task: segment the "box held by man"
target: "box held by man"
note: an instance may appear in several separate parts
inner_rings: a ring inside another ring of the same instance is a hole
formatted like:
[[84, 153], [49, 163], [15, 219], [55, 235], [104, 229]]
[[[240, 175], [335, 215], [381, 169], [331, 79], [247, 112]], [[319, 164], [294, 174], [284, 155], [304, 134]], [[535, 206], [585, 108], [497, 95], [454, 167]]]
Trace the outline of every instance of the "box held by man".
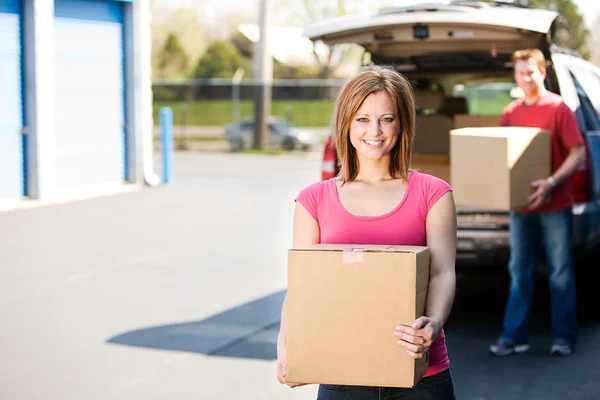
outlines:
[[551, 170], [550, 136], [549, 131], [536, 128], [520, 127], [479, 127], [455, 129], [451, 131], [450, 162], [450, 175], [455, 201], [458, 206], [464, 206], [506, 211], [517, 208], [528, 207], [528, 197], [533, 193], [531, 182], [549, 177]]

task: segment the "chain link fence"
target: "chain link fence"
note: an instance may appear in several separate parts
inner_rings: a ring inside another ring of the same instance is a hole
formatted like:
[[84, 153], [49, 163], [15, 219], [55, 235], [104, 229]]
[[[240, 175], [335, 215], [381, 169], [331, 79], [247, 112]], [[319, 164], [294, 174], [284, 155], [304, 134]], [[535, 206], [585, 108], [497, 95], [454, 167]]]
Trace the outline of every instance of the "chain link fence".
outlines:
[[[254, 116], [254, 104], [253, 97], [258, 85], [252, 80], [243, 80], [237, 85], [228, 79], [207, 79], [205, 80], [165, 81], [158, 80], [153, 83], [153, 101], [155, 137], [158, 133], [158, 110], [162, 107], [167, 106], [173, 108], [175, 142], [178, 149], [188, 148], [194, 142], [224, 141], [227, 127], [253, 120]], [[343, 80], [274, 80], [272, 86], [271, 115], [278, 117], [295, 127], [308, 128], [318, 131], [320, 136], [326, 136], [333, 112], [335, 98], [344, 82]]]

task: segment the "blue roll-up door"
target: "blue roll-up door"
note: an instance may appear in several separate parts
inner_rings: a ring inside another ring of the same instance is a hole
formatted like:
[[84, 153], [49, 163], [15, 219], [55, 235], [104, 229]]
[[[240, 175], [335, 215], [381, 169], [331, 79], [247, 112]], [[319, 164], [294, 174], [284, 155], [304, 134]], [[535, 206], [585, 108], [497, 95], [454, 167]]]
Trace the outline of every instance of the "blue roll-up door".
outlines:
[[96, 0], [55, 0], [55, 90], [56, 178], [57, 189], [68, 189], [91, 185], [120, 183], [125, 180], [126, 166], [124, 74], [124, 46], [123, 3], [118, 1]]
[[22, 17], [21, 0], [0, 0], [0, 7], [0, 200], [18, 198], [24, 194], [23, 140], [22, 136], [23, 118], [22, 65]]

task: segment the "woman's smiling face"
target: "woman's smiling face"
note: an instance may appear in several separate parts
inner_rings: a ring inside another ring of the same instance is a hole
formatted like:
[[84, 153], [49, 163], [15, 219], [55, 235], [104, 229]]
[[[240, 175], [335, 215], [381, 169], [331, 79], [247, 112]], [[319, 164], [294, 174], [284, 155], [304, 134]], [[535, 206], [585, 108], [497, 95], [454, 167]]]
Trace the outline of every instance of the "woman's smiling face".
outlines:
[[356, 149], [359, 159], [374, 160], [378, 160], [390, 155], [391, 151], [397, 143], [400, 129], [397, 110], [391, 97], [384, 89], [373, 93], [366, 97], [351, 121], [350, 128], [350, 139], [352, 146]]

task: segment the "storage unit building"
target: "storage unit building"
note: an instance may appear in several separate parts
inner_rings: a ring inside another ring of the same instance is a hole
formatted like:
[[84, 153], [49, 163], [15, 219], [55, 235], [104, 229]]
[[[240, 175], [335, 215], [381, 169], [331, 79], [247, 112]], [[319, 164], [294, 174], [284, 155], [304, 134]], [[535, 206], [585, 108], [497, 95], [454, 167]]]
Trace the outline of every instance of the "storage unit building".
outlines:
[[144, 183], [144, 166], [152, 163], [143, 157], [151, 154], [152, 105], [151, 100], [150, 31], [148, 0], [1, 0], [0, 5], [0, 127], [0, 201], [21, 198], [61, 198], [118, 191], [128, 184]]
[[22, 53], [22, 8], [20, 0], [1, 0], [0, 5], [0, 199], [15, 199], [24, 195], [24, 174], [22, 129], [23, 125]]
[[56, 154], [56, 184], [58, 188], [72, 188], [85, 185], [124, 182], [126, 178], [126, 141], [125, 84], [124, 67], [125, 63], [123, 3], [119, 1], [103, 0], [55, 0], [54, 25], [55, 38], [54, 79]]

